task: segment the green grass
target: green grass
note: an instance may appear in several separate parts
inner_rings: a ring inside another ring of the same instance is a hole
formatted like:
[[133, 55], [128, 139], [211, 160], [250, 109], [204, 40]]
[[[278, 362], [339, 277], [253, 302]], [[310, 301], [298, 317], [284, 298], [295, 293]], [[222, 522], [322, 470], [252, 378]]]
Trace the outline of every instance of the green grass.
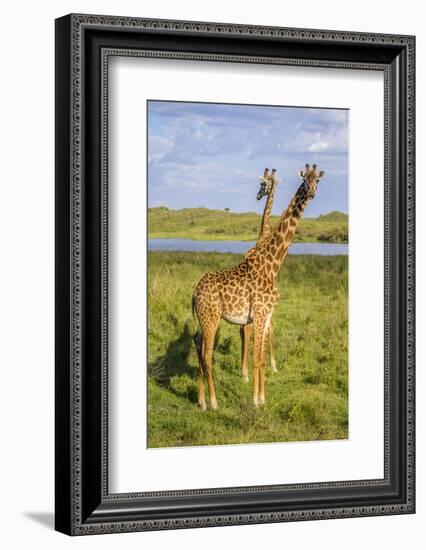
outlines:
[[275, 353], [278, 372], [273, 374], [267, 362], [265, 386], [266, 404], [256, 410], [251, 399], [251, 359], [249, 364], [250, 384], [244, 383], [240, 373], [241, 346], [238, 326], [221, 322], [215, 349], [213, 371], [219, 410], [202, 412], [197, 405], [198, 361], [193, 341], [196, 326], [191, 313], [191, 298], [193, 287], [206, 271], [226, 268], [237, 264], [241, 257], [231, 254], [180, 252], [150, 252], [148, 286], [148, 445], [152, 447], [343, 439], [348, 438], [348, 377], [347, 256], [288, 256], [277, 278], [281, 298], [274, 312]]
[[[165, 207], [148, 208], [148, 232], [150, 238], [188, 238], [196, 240], [240, 240], [255, 241], [258, 237], [261, 220], [261, 216], [256, 213], [234, 213], [204, 208], [187, 208], [179, 210], [170, 210]], [[333, 212], [314, 218], [303, 218], [297, 229], [294, 242], [315, 242], [348, 243], [348, 216], [340, 212]], [[278, 221], [279, 216], [271, 216], [271, 225]]]

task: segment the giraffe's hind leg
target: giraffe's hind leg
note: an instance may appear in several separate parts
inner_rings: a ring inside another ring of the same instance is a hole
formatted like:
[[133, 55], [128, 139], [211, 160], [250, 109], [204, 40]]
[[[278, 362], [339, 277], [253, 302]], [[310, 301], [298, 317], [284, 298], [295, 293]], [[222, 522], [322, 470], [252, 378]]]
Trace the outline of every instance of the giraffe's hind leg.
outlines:
[[198, 319], [201, 335], [201, 339], [199, 347], [200, 374], [199, 387], [199, 404], [202, 409], [206, 408], [205, 395], [205, 377], [207, 377], [211, 407], [217, 410], [217, 402], [216, 398], [212, 372], [212, 365], [214, 342], [217, 330], [221, 317], [221, 308], [218, 291], [208, 278], [206, 280], [201, 279], [196, 288], [193, 299], [193, 310], [196, 314]]
[[199, 351], [200, 375], [199, 384], [199, 404], [202, 409], [206, 409], [205, 392], [205, 379], [206, 377], [209, 390], [210, 402], [212, 408], [217, 410], [217, 402], [215, 394], [215, 390], [212, 371], [212, 366], [214, 343], [215, 337], [220, 320], [220, 313], [219, 308], [214, 309], [210, 307], [209, 315], [198, 314], [201, 332], [201, 336], [198, 349]]
[[[218, 322], [214, 326], [210, 326], [207, 330], [203, 331], [201, 350], [201, 356], [204, 372], [207, 377], [207, 381], [209, 389], [210, 402], [212, 409], [216, 410], [218, 406], [215, 393], [215, 389], [213, 380], [212, 365], [214, 341]], [[201, 378], [200, 380], [200, 387], [201, 385]]]
[[202, 357], [203, 352], [202, 339], [198, 333], [195, 338], [195, 343], [197, 351], [199, 362], [199, 370], [200, 368], [199, 377], [199, 383], [198, 404], [202, 410], [206, 410], [205, 389], [204, 377], [205, 377], [203, 362]]

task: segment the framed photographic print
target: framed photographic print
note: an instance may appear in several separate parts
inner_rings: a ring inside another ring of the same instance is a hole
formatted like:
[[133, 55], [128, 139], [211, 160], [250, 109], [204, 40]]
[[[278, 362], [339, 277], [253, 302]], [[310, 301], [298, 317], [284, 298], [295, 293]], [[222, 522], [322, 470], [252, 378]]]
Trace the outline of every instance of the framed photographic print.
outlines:
[[404, 36], [71, 14], [56, 22], [56, 529], [71, 535], [414, 513], [414, 141], [415, 137], [414, 36]]

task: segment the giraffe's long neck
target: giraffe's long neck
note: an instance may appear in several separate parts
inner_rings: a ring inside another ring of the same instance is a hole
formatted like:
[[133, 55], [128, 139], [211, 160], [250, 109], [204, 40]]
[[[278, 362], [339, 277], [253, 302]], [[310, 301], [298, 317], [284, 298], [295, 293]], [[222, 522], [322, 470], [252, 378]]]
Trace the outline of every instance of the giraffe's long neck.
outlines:
[[283, 213], [275, 229], [271, 234], [270, 238], [266, 241], [262, 247], [261, 253], [267, 262], [266, 266], [270, 275], [275, 278], [287, 254], [303, 212], [308, 202], [308, 186], [303, 182], [298, 189], [292, 198], [287, 208]]
[[261, 226], [261, 230], [257, 241], [256, 246], [259, 246], [269, 238], [271, 234], [270, 218], [274, 199], [276, 186], [275, 183], [272, 183], [267, 199], [264, 210], [262, 218]]

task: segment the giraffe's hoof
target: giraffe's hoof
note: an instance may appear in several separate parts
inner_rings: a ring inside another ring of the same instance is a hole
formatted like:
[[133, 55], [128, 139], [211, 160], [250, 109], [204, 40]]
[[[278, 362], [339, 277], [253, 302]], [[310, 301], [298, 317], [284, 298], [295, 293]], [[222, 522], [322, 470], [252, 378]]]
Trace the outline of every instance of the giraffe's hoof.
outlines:
[[205, 401], [203, 402], [199, 402], [198, 404], [200, 409], [204, 411], [208, 408], [207, 407]]
[[277, 368], [276, 365], [275, 360], [271, 360], [271, 368], [273, 372], [277, 372]]
[[216, 399], [212, 399], [214, 400], [211, 400], [211, 407], [213, 410], [217, 410], [218, 409], [218, 405]]
[[255, 407], [258, 407], [259, 405], [259, 401], [258, 397], [253, 397], [253, 403]]
[[265, 403], [265, 398], [264, 396], [260, 396], [258, 400], [258, 405], [264, 405]]
[[248, 374], [243, 374], [243, 380], [247, 383], [249, 382], [249, 378]]

